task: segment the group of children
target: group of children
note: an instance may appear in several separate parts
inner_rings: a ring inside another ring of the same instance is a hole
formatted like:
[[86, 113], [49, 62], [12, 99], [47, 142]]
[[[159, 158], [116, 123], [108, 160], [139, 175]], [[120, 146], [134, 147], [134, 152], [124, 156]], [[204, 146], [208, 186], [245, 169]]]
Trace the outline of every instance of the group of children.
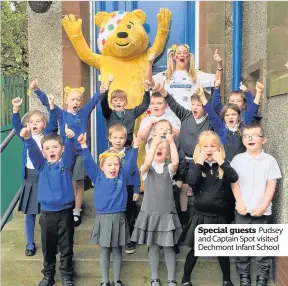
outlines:
[[[16, 131], [24, 141], [23, 156], [23, 190], [18, 208], [26, 214], [26, 231], [27, 237], [26, 256], [34, 255], [36, 251], [34, 236], [35, 216], [41, 211], [40, 220], [43, 257], [43, 278], [39, 286], [54, 286], [54, 280], [57, 248], [60, 252], [60, 269], [63, 286], [74, 286], [72, 265], [74, 228], [81, 224], [81, 212], [84, 188], [83, 181], [87, 173], [94, 185], [94, 204], [97, 215], [89, 243], [100, 245], [100, 263], [102, 278], [101, 286], [121, 286], [122, 247], [126, 247], [126, 253], [134, 253], [137, 244], [149, 245], [148, 253], [152, 286], [160, 286], [159, 272], [160, 250], [163, 249], [168, 275], [167, 286], [176, 286], [176, 254], [179, 250], [178, 241], [191, 248], [185, 262], [181, 286], [191, 286], [191, 274], [198, 258], [194, 253], [194, 231], [199, 224], [252, 223], [269, 223], [271, 216], [271, 206], [277, 179], [282, 177], [276, 160], [262, 150], [262, 145], [267, 141], [261, 125], [252, 124], [255, 119], [264, 86], [257, 82], [255, 98], [241, 83], [241, 91], [233, 92], [227, 98], [228, 102], [222, 107], [219, 87], [223, 69], [221, 59], [216, 50], [214, 58], [217, 62], [217, 71], [215, 76], [195, 71], [192, 55], [187, 44], [172, 47], [168, 69], [164, 79], [157, 75], [152, 78], [153, 59], [149, 58], [144, 84], [145, 91], [142, 103], [133, 109], [124, 109], [128, 98], [123, 90], [114, 90], [108, 100], [109, 87], [114, 78], [109, 75], [108, 82], [101, 85], [100, 93], [96, 93], [86, 105], [82, 107], [84, 89], [66, 87], [64, 96], [66, 111], [54, 105], [54, 96], [46, 94], [39, 89], [37, 79], [31, 83], [31, 87], [49, 111], [49, 121], [40, 111], [33, 111], [27, 115], [23, 126], [18, 115], [22, 100], [16, 97], [12, 102], [13, 108], [12, 122]], [[99, 156], [97, 165], [88, 149], [87, 131], [90, 114], [97, 102], [101, 102], [102, 110], [107, 123], [109, 148]], [[257, 286], [267, 286], [269, 271], [269, 257], [257, 257]], [[251, 286], [249, 257], [238, 257], [237, 270], [240, 275], [240, 286]], [[232, 286], [229, 257], [218, 257], [225, 286]], [[137, 166], [138, 146], [145, 143], [146, 156], [139, 170]], [[144, 195], [139, 215], [135, 203], [139, 199], [140, 175], [144, 183]], [[149, 108], [150, 112], [141, 122], [137, 135], [133, 134], [135, 120]], [[204, 85], [214, 87], [211, 103], [207, 99], [203, 89]], [[113, 259], [114, 276], [111, 285], [109, 281], [109, 269], [111, 252]], [[187, 215], [188, 193], [192, 196], [192, 213]], [[181, 83], [176, 81], [181, 78]]]

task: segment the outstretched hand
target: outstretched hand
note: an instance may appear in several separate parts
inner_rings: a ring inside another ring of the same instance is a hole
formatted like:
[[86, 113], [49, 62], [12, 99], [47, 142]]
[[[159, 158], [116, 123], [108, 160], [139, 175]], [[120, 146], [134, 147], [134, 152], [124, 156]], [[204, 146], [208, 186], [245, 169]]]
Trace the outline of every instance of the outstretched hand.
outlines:
[[86, 133], [82, 134], [81, 133], [77, 140], [81, 146], [86, 145]]
[[23, 99], [19, 97], [17, 97], [12, 100], [13, 112], [17, 112], [19, 111], [23, 101]]
[[34, 92], [35, 91], [39, 89], [38, 83], [38, 79], [36, 78], [33, 80], [32, 81], [30, 85], [30, 90], [31, 88]]
[[30, 124], [31, 123], [27, 122], [27, 126], [21, 129], [20, 134], [21, 137], [26, 140], [31, 137], [31, 133]]
[[240, 87], [239, 87], [242, 92], [246, 92], [248, 90], [247, 86], [243, 84], [242, 80], [240, 83]]

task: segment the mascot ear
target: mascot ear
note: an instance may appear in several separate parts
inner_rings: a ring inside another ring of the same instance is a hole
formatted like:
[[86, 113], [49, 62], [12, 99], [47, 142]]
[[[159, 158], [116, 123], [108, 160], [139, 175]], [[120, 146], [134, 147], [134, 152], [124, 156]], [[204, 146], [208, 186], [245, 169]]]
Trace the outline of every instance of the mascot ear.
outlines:
[[101, 26], [105, 19], [108, 15], [108, 13], [106, 12], [101, 12], [103, 11], [99, 12], [95, 15], [94, 20], [95, 20], [95, 24], [99, 27], [101, 27]]
[[146, 22], [146, 16], [145, 12], [139, 9], [135, 9], [137, 10], [132, 11], [132, 14], [136, 16], [140, 21], [142, 25]]

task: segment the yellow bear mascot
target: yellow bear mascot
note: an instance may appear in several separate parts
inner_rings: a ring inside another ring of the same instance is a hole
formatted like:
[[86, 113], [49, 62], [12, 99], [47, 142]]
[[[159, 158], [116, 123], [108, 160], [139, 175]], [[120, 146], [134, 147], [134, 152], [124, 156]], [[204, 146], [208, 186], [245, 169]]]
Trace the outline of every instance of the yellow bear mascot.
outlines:
[[[116, 11], [111, 13], [103, 12], [98, 12], [95, 16], [95, 22], [99, 29], [99, 34], [97, 42], [101, 55], [92, 52], [86, 42], [82, 32], [82, 20], [78, 19], [73, 15], [65, 16], [62, 22], [64, 28], [80, 59], [87, 64], [101, 70], [101, 81], [106, 82], [109, 74], [113, 75], [114, 79], [110, 87], [109, 93], [116, 89], [120, 89], [126, 91], [128, 102], [126, 108], [133, 108], [142, 102], [144, 92], [143, 81], [144, 74], [147, 67], [148, 58], [152, 53], [157, 57], [162, 53], [168, 36], [171, 18], [171, 12], [167, 9], [161, 9], [157, 16], [158, 24], [158, 28], [154, 44], [147, 50], [149, 41], [148, 36], [143, 26], [146, 20], [146, 14], [141, 10], [138, 9], [131, 12]], [[143, 163], [143, 147], [139, 152], [139, 158]], [[139, 129], [139, 119], [135, 126], [136, 131]]]

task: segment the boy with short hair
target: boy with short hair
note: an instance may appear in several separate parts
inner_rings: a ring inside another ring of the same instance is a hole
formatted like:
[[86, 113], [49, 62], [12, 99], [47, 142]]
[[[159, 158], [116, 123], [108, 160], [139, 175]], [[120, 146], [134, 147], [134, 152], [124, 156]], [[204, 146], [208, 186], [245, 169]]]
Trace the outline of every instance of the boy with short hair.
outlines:
[[39, 222], [41, 227], [41, 237], [43, 256], [43, 264], [44, 268], [41, 272], [45, 275], [38, 286], [51, 286], [55, 284], [54, 275], [55, 277], [56, 256], [59, 247], [60, 255], [60, 269], [62, 280], [64, 286], [74, 286], [72, 261], [73, 255], [73, 238], [74, 234], [73, 215], [72, 207], [74, 199], [74, 195], [71, 170], [74, 163], [73, 157], [74, 145], [72, 138], [65, 139], [65, 151], [63, 157], [62, 156], [64, 149], [63, 143], [61, 137], [55, 134], [45, 135], [41, 141], [42, 149], [42, 154], [37, 144], [31, 136], [29, 122], [26, 127], [20, 131], [20, 136], [24, 138], [29, 156], [36, 170], [39, 170], [39, 177], [38, 200], [41, 206], [41, 214]]
[[[278, 165], [276, 159], [272, 156], [264, 152], [262, 145], [266, 143], [267, 139], [261, 126], [257, 124], [251, 124], [243, 128], [243, 143], [248, 150], [244, 153], [239, 154], [231, 161], [231, 166], [235, 169], [239, 176], [239, 180], [232, 185], [232, 190], [236, 200], [235, 224], [269, 224], [271, 220], [272, 211], [271, 207], [277, 182], [282, 176]], [[269, 277], [270, 261], [270, 257], [255, 257], [258, 272], [256, 286], [266, 286]], [[251, 286], [250, 268], [251, 257], [238, 257], [236, 265], [237, 270], [240, 275], [240, 286]]]
[[[169, 107], [175, 114], [181, 122], [181, 127], [179, 137], [179, 143], [180, 147], [185, 154], [186, 158], [186, 174], [191, 167], [193, 163], [192, 159], [195, 147], [197, 144], [198, 137], [200, 133], [204, 131], [211, 130], [211, 128], [208, 117], [204, 109], [200, 97], [196, 94], [191, 95], [191, 110], [188, 110], [183, 107], [169, 94], [164, 89], [164, 82], [158, 89], [161, 94], [165, 99]], [[188, 200], [187, 193], [189, 189], [188, 185], [184, 180], [180, 196], [181, 213], [180, 220], [184, 228], [188, 221]]]
[[134, 108], [130, 109], [125, 109], [127, 102], [127, 96], [124, 90], [114, 90], [111, 94], [110, 103], [113, 108], [110, 108], [108, 100], [109, 86], [113, 80], [113, 76], [109, 75], [108, 79], [108, 83], [103, 87], [106, 91], [102, 97], [101, 102], [102, 112], [107, 124], [107, 130], [114, 124], [119, 123], [125, 126], [127, 130], [127, 140], [126, 145], [131, 145], [133, 139], [133, 135], [135, 120], [147, 110], [149, 106], [150, 102], [150, 81], [145, 80], [144, 84], [144, 88], [145, 92], [144, 94], [142, 103]]
[[[139, 198], [140, 186], [140, 177], [138, 168], [136, 164], [132, 164], [131, 169], [131, 176], [128, 177], [127, 182], [127, 188], [128, 196], [127, 203], [126, 216], [129, 227], [129, 233], [131, 237], [133, 231], [135, 222], [138, 214], [136, 202]], [[129, 154], [132, 150], [131, 146], [125, 146], [127, 138], [127, 130], [125, 126], [119, 123], [116, 123], [111, 126], [108, 131], [108, 140], [112, 147], [110, 149], [115, 151], [118, 153], [124, 152], [125, 156], [121, 159], [122, 168], [130, 156]], [[131, 254], [135, 253], [136, 244], [135, 242], [131, 242], [126, 245], [126, 253]]]
[[172, 132], [174, 135], [174, 139], [177, 139], [179, 135], [180, 129], [180, 125], [175, 119], [173, 116], [167, 114], [166, 111], [168, 106], [166, 101], [165, 100], [162, 96], [160, 92], [156, 91], [152, 93], [150, 100], [150, 105], [149, 107], [151, 114], [143, 119], [140, 124], [140, 126], [137, 135], [138, 136], [144, 141], [148, 142], [151, 137], [151, 132], [154, 124], [160, 120], [164, 120], [163, 119], [167, 120], [171, 123], [172, 127]]

